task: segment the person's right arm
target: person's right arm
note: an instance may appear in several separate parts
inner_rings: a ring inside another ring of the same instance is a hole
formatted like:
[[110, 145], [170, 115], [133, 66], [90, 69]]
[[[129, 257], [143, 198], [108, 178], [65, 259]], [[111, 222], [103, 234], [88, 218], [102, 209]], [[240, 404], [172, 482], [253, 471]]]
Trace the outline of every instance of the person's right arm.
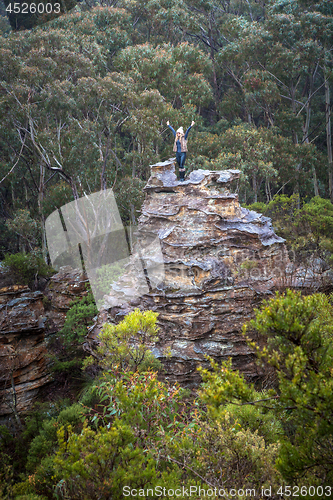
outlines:
[[167, 121], [167, 125], [170, 129], [172, 132], [174, 136], [175, 137], [176, 137], [176, 133], [172, 126], [170, 125], [169, 121]]

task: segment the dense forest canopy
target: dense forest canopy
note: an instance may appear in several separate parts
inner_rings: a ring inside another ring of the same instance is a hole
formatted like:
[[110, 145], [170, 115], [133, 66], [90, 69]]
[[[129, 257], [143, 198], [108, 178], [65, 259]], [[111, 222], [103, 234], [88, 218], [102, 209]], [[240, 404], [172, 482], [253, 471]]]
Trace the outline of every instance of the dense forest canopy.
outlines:
[[[243, 173], [239, 197], [242, 203], [270, 202], [276, 193], [290, 195], [297, 193], [304, 201], [318, 195], [333, 200], [333, 177], [331, 122], [333, 8], [331, 2], [232, 0], [139, 0], [63, 2], [60, 14], [13, 17], [8, 11], [9, 0], [4, 0], [1, 10], [0, 114], [0, 195], [1, 199], [0, 228], [0, 254], [33, 248], [37, 245], [44, 247], [44, 221], [51, 212], [73, 198], [107, 187], [114, 188], [124, 222], [134, 221], [142, 200], [142, 187], [149, 176], [149, 165], [172, 156], [172, 141], [166, 124], [167, 118], [176, 127], [196, 121], [196, 127], [192, 130], [188, 167], [213, 169], [240, 168]], [[6, 18], [6, 6], [11, 26]]]

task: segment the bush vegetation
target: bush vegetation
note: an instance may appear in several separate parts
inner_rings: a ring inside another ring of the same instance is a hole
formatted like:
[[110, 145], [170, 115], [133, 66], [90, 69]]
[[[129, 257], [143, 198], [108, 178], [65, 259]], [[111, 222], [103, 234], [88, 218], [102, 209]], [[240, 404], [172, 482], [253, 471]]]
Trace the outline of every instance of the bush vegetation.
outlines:
[[93, 318], [97, 315], [98, 311], [92, 293], [88, 290], [86, 295], [81, 298], [76, 299], [71, 303], [62, 329], [58, 332], [57, 336], [50, 341], [49, 357], [52, 361], [52, 371], [65, 374], [71, 378], [75, 376], [82, 378], [81, 368], [87, 355], [83, 347], [89, 327], [94, 323]]
[[[102, 361], [103, 370], [79, 396], [76, 403], [43, 404], [27, 419], [24, 432], [14, 438], [5, 427], [0, 429], [0, 490], [4, 499], [49, 498], [91, 500], [96, 499], [123, 498], [125, 486], [139, 490], [161, 486], [170, 489], [197, 487], [207, 492], [211, 488], [240, 490], [234, 498], [241, 499], [243, 489], [256, 489], [258, 498], [262, 488], [272, 488], [272, 499], [279, 499], [278, 491], [286, 485], [316, 488], [308, 494], [303, 488], [303, 498], [321, 498], [319, 485], [326, 489], [332, 484], [333, 472], [330, 449], [332, 443], [333, 385], [332, 363], [333, 300], [321, 293], [303, 297], [298, 293], [289, 290], [262, 304], [255, 314], [255, 318], [244, 326], [244, 335], [256, 333], [266, 344], [249, 342], [257, 354], [258, 362], [273, 366], [277, 375], [277, 386], [271, 389], [259, 390], [231, 367], [231, 360], [218, 365], [211, 359], [211, 370], [201, 369], [202, 383], [196, 395], [191, 395], [179, 386], [160, 380], [159, 373], [141, 365], [135, 356], [149, 350], [156, 337], [156, 315], [149, 311], [143, 313], [137, 310], [126, 317], [119, 327], [107, 325], [101, 335], [111, 348]], [[138, 352], [131, 341], [145, 334], [149, 340]], [[134, 349], [130, 355], [115, 346], [120, 334], [128, 348]], [[174, 498], [167, 493], [164, 498]], [[21, 451], [24, 442], [26, 452]]]
[[55, 271], [52, 267], [46, 264], [39, 251], [35, 251], [27, 254], [26, 253], [6, 254], [3, 263], [15, 282], [25, 285], [36, 286], [39, 278], [47, 278], [53, 275]]
[[327, 270], [333, 263], [333, 205], [329, 200], [318, 197], [315, 197], [308, 201], [301, 201], [299, 195], [294, 194], [290, 196], [282, 195], [277, 195], [267, 204], [261, 202], [247, 205], [247, 208], [260, 212], [271, 218], [275, 230], [279, 236], [285, 238], [291, 260], [297, 265], [301, 264], [309, 266], [319, 258], [323, 261], [322, 266], [326, 266]]
[[143, 370], [149, 368], [159, 368], [162, 366], [153, 355], [150, 349], [158, 339], [157, 335], [158, 329], [156, 323], [158, 314], [151, 311], [142, 311], [136, 309], [127, 315], [124, 320], [115, 325], [105, 324], [99, 336], [99, 344], [96, 351], [99, 360], [98, 362], [102, 367], [107, 369], [134, 370]]

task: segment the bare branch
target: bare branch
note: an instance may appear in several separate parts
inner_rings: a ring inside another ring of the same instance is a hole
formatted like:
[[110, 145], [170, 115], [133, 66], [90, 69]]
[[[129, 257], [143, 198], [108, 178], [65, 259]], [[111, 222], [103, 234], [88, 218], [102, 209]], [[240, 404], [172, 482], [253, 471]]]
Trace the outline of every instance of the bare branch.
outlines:
[[303, 105], [303, 103], [295, 99], [293, 99], [287, 96], [280, 94], [280, 96], [289, 100], [293, 101], [298, 104]]
[[11, 174], [17, 165], [19, 161], [23, 151], [23, 149], [25, 145], [26, 135], [24, 137], [23, 143], [21, 140], [22, 144], [21, 149], [18, 156], [17, 160], [13, 166], [7, 174], [1, 179], [0, 184]]
[[[296, 116], [298, 116], [303, 110], [307, 105], [312, 98], [325, 84], [327, 80], [328, 79], [326, 79], [323, 84], [318, 87], [308, 98], [306, 102], [298, 112]], [[298, 102], [297, 100], [296, 102]]]

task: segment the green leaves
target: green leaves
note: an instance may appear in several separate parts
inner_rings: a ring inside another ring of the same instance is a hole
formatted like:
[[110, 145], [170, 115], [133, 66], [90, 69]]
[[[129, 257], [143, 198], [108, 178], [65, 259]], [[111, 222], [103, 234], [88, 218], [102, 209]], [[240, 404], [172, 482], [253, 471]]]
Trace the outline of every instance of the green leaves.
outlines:
[[333, 307], [330, 298], [322, 294], [316, 294], [304, 297], [298, 292], [287, 290], [285, 295], [276, 294], [275, 299], [264, 302], [261, 310], [256, 311], [256, 318], [249, 323], [248, 328], [267, 338], [267, 349], [257, 349], [266, 360], [277, 368], [279, 383], [279, 404], [282, 408], [291, 410], [288, 420], [288, 426], [293, 426], [293, 436], [284, 441], [279, 463], [281, 471], [289, 478], [295, 478], [309, 470], [309, 478], [324, 477], [326, 482], [332, 476], [333, 470], [327, 452], [327, 445], [332, 442], [333, 430], [332, 412], [333, 408], [333, 375], [332, 371], [333, 357]]
[[290, 258], [298, 265], [300, 264], [311, 270], [316, 270], [316, 259], [323, 259], [322, 264], [328, 263], [332, 262], [333, 246], [332, 230], [333, 226], [333, 206], [330, 201], [317, 197], [311, 199], [308, 203], [304, 203], [300, 206], [300, 197], [296, 195], [289, 196], [281, 195], [275, 197], [268, 205], [260, 204], [254, 204], [249, 206], [250, 209], [259, 211], [272, 218], [273, 225], [277, 233], [285, 239], [290, 253]]
[[[94, 431], [85, 423], [80, 435], [75, 434], [69, 427], [68, 439], [65, 438], [65, 429], [58, 431], [59, 449], [54, 459], [55, 469], [55, 477], [57, 481], [65, 479], [64, 487], [72, 499], [108, 498], [111, 494], [113, 498], [123, 498], [122, 487], [127, 486], [134, 488], [153, 483], [156, 479], [155, 467], [150, 457], [143, 453], [143, 450], [131, 446], [134, 437], [130, 427], [121, 422], [117, 421], [110, 429], [104, 428]], [[141, 471], [140, 476], [134, 473], [137, 469]]]
[[210, 412], [214, 415], [218, 412], [221, 406], [232, 402], [238, 403], [251, 400], [255, 393], [254, 388], [249, 386], [242, 375], [232, 369], [232, 363], [231, 359], [219, 365], [210, 358], [210, 363], [213, 370], [209, 371], [203, 368], [199, 368], [203, 381], [202, 389], [200, 395], [204, 403], [206, 403]]
[[65, 344], [79, 344], [83, 342], [87, 334], [87, 330], [93, 323], [93, 317], [97, 315], [98, 311], [92, 294], [88, 292], [88, 295], [74, 301], [71, 306], [66, 315], [66, 319], [63, 327], [59, 333], [63, 337]]
[[53, 268], [47, 265], [38, 251], [34, 250], [28, 254], [22, 253], [12, 254], [10, 255], [6, 253], [4, 261], [5, 268], [7, 268], [15, 280], [20, 283], [34, 287], [38, 281], [38, 277], [51, 277], [55, 272]]
[[204, 53], [194, 46], [187, 43], [179, 44], [176, 48], [169, 44], [160, 45], [156, 47], [147, 43], [143, 45], [130, 46], [119, 53], [115, 61], [115, 68], [133, 79], [139, 90], [148, 89], [156, 89], [170, 102], [177, 100], [178, 107], [192, 101], [198, 106], [207, 105], [212, 97], [211, 87], [207, 80], [211, 70], [211, 66]]
[[98, 311], [93, 296], [90, 291], [87, 295], [73, 301], [70, 308], [67, 312], [65, 321], [62, 329], [58, 332], [59, 336], [51, 340], [51, 348], [49, 357], [52, 361], [52, 371], [63, 373], [70, 377], [75, 374], [79, 377], [83, 375], [81, 371], [83, 360], [87, 355], [82, 346], [88, 333], [88, 329], [94, 322], [93, 318], [97, 315]]
[[152, 354], [150, 349], [158, 339], [157, 335], [158, 329], [156, 323], [158, 314], [151, 311], [142, 312], [137, 308], [133, 312], [128, 314], [125, 319], [116, 325], [105, 324], [99, 336], [99, 344], [97, 351], [101, 365], [109, 369], [116, 368], [136, 370], [141, 367], [155, 366], [159, 364]]
[[54, 469], [52, 481], [56, 485], [56, 491], [65, 491], [74, 499], [109, 498], [110, 494], [115, 498], [123, 498], [123, 487], [136, 488], [153, 488], [158, 485], [174, 487], [179, 481], [179, 471], [166, 466], [159, 456], [161, 445], [166, 434], [174, 436], [181, 431], [181, 425], [186, 419], [186, 414], [178, 411], [183, 392], [177, 385], [169, 386], [157, 380], [157, 374], [153, 372], [140, 373], [126, 373], [117, 378], [106, 373], [98, 383], [99, 404], [94, 406], [84, 423], [82, 431], [78, 433], [70, 426], [58, 428], [58, 449], [53, 458]]
[[[256, 310], [255, 317], [244, 329], [244, 333], [259, 334], [259, 343], [249, 342], [250, 346], [255, 349], [259, 357], [275, 367], [278, 379], [278, 386], [276, 390], [259, 394], [237, 371], [232, 370], [231, 361], [218, 365], [211, 360], [212, 371], [201, 369], [203, 383], [200, 395], [208, 410], [208, 416], [220, 424], [233, 421], [233, 433], [249, 432], [249, 428], [265, 437], [265, 443], [271, 440], [280, 442], [277, 465], [287, 480], [303, 481], [307, 484], [330, 484], [333, 472], [328, 450], [332, 442], [333, 428], [333, 371], [333, 312], [332, 299], [322, 294], [318, 294], [302, 297], [300, 293], [288, 290], [284, 295], [276, 294], [275, 298], [268, 301], [264, 301], [260, 310]], [[260, 428], [256, 427], [261, 420]]]

